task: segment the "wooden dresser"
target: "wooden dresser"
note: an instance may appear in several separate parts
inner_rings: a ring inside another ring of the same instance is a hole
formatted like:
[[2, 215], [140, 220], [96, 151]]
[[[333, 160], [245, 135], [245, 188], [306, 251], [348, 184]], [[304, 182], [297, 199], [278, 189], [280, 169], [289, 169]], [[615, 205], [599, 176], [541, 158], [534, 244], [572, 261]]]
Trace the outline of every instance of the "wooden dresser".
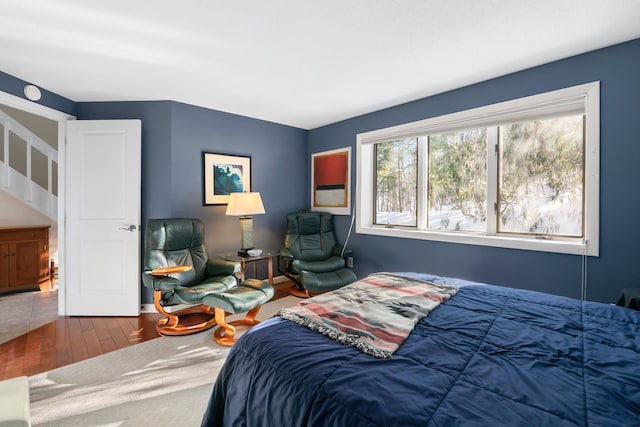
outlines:
[[50, 283], [49, 254], [49, 233], [50, 225], [42, 226], [0, 227], [0, 292], [23, 290], [40, 287], [41, 289], [48, 288]]

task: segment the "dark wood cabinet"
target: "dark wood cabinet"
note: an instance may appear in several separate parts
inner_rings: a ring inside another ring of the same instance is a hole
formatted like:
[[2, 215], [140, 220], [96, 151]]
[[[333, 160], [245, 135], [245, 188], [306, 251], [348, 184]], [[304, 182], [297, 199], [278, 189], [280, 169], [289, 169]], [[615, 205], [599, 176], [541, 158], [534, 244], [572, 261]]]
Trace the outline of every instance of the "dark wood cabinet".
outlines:
[[48, 288], [50, 284], [49, 251], [49, 232], [50, 226], [0, 227], [0, 292], [16, 290], [24, 290], [37, 287]]

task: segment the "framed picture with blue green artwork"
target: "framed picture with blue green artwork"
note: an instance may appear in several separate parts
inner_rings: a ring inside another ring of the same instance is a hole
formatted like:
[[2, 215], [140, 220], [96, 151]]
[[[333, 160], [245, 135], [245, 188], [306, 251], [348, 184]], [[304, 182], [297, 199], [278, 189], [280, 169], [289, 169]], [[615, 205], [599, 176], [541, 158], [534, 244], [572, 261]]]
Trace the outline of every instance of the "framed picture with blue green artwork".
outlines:
[[215, 153], [203, 152], [203, 205], [213, 205], [228, 204], [229, 194], [233, 192], [251, 192], [251, 181], [251, 156], [246, 156], [228, 155]]

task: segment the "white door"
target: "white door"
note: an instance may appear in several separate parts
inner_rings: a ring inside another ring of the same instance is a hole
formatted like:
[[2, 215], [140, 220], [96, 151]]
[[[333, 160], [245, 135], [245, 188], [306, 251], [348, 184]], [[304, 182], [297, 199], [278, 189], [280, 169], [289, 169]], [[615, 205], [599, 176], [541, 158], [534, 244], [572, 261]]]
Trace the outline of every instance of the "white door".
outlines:
[[85, 121], [67, 121], [67, 137], [65, 170], [66, 202], [65, 249], [64, 257], [65, 277], [66, 315], [117, 316], [138, 316], [140, 304], [140, 216], [141, 122], [137, 120], [125, 120]]

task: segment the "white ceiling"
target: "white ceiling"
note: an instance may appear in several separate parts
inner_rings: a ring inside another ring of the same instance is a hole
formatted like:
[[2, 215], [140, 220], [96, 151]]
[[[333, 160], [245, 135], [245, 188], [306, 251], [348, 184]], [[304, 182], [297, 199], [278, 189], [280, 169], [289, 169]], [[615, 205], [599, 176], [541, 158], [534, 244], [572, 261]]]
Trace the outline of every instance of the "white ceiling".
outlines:
[[171, 100], [309, 129], [613, 44], [640, 37], [640, 0], [177, 0], [0, 0], [0, 70], [75, 101]]

